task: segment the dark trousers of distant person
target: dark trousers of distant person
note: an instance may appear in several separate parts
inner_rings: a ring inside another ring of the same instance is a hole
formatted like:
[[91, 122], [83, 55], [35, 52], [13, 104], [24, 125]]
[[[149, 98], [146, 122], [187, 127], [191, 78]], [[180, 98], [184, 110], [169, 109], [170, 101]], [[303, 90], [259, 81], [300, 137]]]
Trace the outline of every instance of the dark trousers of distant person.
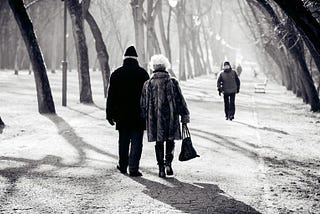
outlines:
[[129, 172], [132, 173], [137, 172], [139, 168], [139, 164], [141, 156], [142, 151], [142, 147], [143, 135], [144, 131], [142, 130], [134, 130], [122, 129], [120, 130], [119, 131], [119, 166], [121, 170], [126, 171], [128, 166], [129, 166]]
[[224, 101], [225, 113], [226, 119], [230, 119], [230, 120], [234, 119], [235, 111], [235, 93], [225, 93], [224, 96]]

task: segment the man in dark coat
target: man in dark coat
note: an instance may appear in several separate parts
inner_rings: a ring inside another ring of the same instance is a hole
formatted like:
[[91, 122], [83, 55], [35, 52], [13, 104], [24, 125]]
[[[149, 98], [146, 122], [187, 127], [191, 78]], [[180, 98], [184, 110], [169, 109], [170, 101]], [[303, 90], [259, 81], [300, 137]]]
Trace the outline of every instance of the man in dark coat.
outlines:
[[226, 120], [232, 120], [234, 119], [235, 111], [235, 97], [236, 93], [239, 93], [240, 87], [240, 81], [237, 74], [234, 70], [233, 71], [229, 62], [224, 62], [224, 65], [223, 70], [220, 74], [218, 78], [217, 85], [220, 97], [222, 92], [224, 95], [224, 103]]
[[[139, 66], [137, 59], [138, 55], [134, 47], [130, 45], [125, 52], [124, 57], [123, 65], [113, 72], [110, 78], [110, 84], [108, 93], [106, 113], [107, 119], [112, 126], [116, 122], [116, 128], [119, 133], [119, 163], [117, 167], [121, 173], [127, 173], [127, 167], [129, 167], [130, 176], [143, 176], [139, 171], [139, 166], [142, 150], [143, 133], [145, 129], [145, 120], [141, 117], [140, 106], [140, 99], [144, 82], [149, 79], [149, 75], [143, 68]], [[128, 151], [131, 144], [130, 153]]]

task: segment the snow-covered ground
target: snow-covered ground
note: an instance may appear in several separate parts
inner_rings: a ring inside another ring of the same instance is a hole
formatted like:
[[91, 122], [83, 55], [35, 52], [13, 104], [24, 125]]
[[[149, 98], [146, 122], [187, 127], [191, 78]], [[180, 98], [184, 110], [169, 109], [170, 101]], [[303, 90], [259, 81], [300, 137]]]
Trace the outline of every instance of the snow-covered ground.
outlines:
[[[243, 75], [241, 91], [236, 100], [237, 110], [235, 120], [231, 122], [224, 119], [223, 101], [216, 91], [216, 80], [213, 75], [206, 76], [180, 83], [191, 113], [191, 133], [194, 145], [201, 157], [187, 162], [180, 162], [175, 158], [173, 165], [175, 173], [175, 178], [161, 179], [157, 177], [157, 168], [154, 151], [154, 144], [145, 140], [141, 163], [142, 178], [133, 178], [120, 174], [115, 168], [117, 161], [117, 132], [105, 120], [105, 100], [103, 96], [101, 74], [97, 72], [91, 72], [92, 87], [95, 105], [83, 105], [78, 102], [78, 81], [76, 72], [68, 72], [68, 107], [61, 107], [61, 73], [48, 74], [56, 106], [57, 115], [41, 115], [37, 113], [37, 103], [33, 76], [22, 71], [18, 76], [13, 75], [13, 71], [0, 71], [0, 115], [7, 125], [0, 137], [0, 213], [183, 213], [320, 213], [320, 138], [319, 133], [320, 115], [310, 113], [308, 106], [282, 87], [272, 83], [268, 84], [266, 94], [253, 94], [254, 83], [264, 80], [253, 79], [247, 75]], [[181, 142], [176, 142], [176, 157], [179, 153]]]

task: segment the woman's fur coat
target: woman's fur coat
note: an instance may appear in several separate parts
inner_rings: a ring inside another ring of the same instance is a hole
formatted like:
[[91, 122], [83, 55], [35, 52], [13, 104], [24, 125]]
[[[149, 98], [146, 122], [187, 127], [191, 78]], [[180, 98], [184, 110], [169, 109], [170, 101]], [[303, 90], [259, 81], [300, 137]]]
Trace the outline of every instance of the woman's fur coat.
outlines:
[[186, 102], [183, 96], [177, 80], [173, 78], [171, 78], [167, 71], [154, 71], [153, 75], [149, 80], [145, 82], [142, 93], [141, 100], [141, 109], [142, 115], [146, 120], [146, 126], [148, 138], [148, 142], [156, 141], [177, 140], [181, 140], [181, 132], [180, 128], [179, 115], [181, 116], [181, 123], [189, 123], [189, 113]]

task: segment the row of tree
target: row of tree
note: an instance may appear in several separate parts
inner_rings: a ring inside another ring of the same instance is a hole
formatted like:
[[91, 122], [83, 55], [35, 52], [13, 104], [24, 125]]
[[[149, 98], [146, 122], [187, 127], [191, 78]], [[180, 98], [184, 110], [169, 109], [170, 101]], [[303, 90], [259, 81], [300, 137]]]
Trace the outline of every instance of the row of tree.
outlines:
[[[305, 6], [302, 1], [296, 0], [289, 3], [286, 1], [275, 0], [275, 3], [269, 2], [265, 0], [248, 0], [239, 4], [243, 8], [245, 2], [249, 6], [242, 10], [247, 19], [247, 23], [256, 42], [256, 45], [264, 50], [264, 57], [267, 61], [271, 61], [276, 65], [278, 69], [266, 71], [266, 73], [273, 77], [283, 84], [288, 90], [292, 90], [298, 97], [302, 97], [304, 102], [310, 104], [312, 111], [320, 111], [320, 105], [319, 98], [320, 56], [319, 41], [320, 35], [320, 25], [316, 17]], [[309, 2], [309, 7], [314, 8], [317, 6], [316, 2]], [[282, 9], [276, 7], [277, 3]]]
[[[238, 1], [241, 15], [240, 19], [245, 19], [250, 33], [259, 50], [264, 50], [259, 54], [262, 59], [262, 67], [273, 67], [269, 65], [275, 64], [276, 69], [264, 69], [267, 75], [279, 80], [288, 90], [292, 90], [298, 97], [302, 97], [304, 102], [310, 104], [312, 111], [320, 111], [319, 93], [320, 49], [320, 26], [319, 22], [320, 4], [317, 0], [295, 0], [291, 1], [283, 0], [250, 0]], [[218, 63], [222, 61], [225, 54], [222, 50], [220, 42], [216, 41], [213, 35], [222, 35], [225, 21], [229, 15], [225, 10], [231, 2], [227, 1], [194, 1], [178, 0], [175, 8], [168, 6], [167, 12], [168, 20], [166, 33], [163, 21], [163, 0], [154, 1], [132, 0], [131, 4], [135, 27], [136, 41], [139, 53], [147, 60], [152, 54], [161, 52], [160, 44], [161, 42], [165, 53], [171, 60], [170, 29], [171, 11], [175, 14], [178, 29], [179, 51], [179, 80], [186, 80], [186, 78], [205, 74], [213, 70], [213, 63]], [[158, 41], [158, 36], [155, 30], [155, 18], [158, 19], [161, 41]], [[215, 16], [218, 7], [222, 11], [220, 16]], [[233, 50], [229, 50], [228, 54], [230, 59]], [[147, 38], [143, 39], [145, 30]], [[220, 23], [214, 21], [218, 19]]]
[[[71, 19], [76, 50], [78, 66], [77, 66], [80, 90], [80, 103], [93, 103], [89, 71], [89, 64], [86, 37], [84, 31], [84, 20], [86, 20], [94, 37], [97, 54], [101, 69], [105, 95], [107, 90], [110, 71], [108, 61], [109, 57], [99, 28], [95, 20], [89, 11], [90, 0], [84, 0], [80, 4], [78, 0], [67, 0], [67, 6]], [[52, 97], [51, 90], [43, 57], [35, 32], [33, 25], [26, 10], [26, 6], [22, 0], [8, 0], [9, 5], [14, 15], [16, 22], [17, 23], [27, 50], [32, 68], [35, 78], [37, 93], [39, 112], [42, 113], [55, 113], [54, 103]], [[29, 5], [37, 3], [34, 1], [29, 3]], [[6, 5], [2, 2], [2, 7]]]
[[[224, 9], [236, 1], [210, 0], [181, 0], [171, 1], [174, 5], [169, 5], [168, 0], [128, 0], [125, 4], [130, 4], [131, 8], [136, 44], [140, 61], [147, 69], [148, 58], [156, 53], [164, 53], [179, 70], [178, 74], [180, 81], [214, 71], [214, 65], [219, 65], [227, 55], [234, 60], [235, 51], [233, 47], [227, 46], [217, 39], [217, 35], [229, 34], [225, 25], [230, 23], [230, 13], [236, 13], [238, 18], [245, 21], [250, 32], [250, 37], [260, 50], [258, 54], [261, 58], [260, 63], [262, 67], [266, 67], [266, 61], [277, 69], [265, 70], [266, 74], [281, 81], [287, 88], [303, 98], [306, 103], [310, 103], [312, 111], [319, 111], [320, 107], [319, 98], [316, 87], [320, 83], [315, 80], [319, 77], [320, 30], [318, 16], [319, 8], [316, 0], [295, 0], [289, 3], [285, 0], [254, 0], [238, 1], [239, 12]], [[31, 21], [26, 9], [30, 10], [29, 14], [37, 14], [36, 18], [51, 17], [39, 27], [37, 32], [53, 35], [48, 37], [53, 45], [44, 47], [53, 71], [59, 62], [58, 52], [62, 50], [57, 48], [57, 24], [62, 17], [54, 19], [61, 12], [62, 6], [53, 1], [41, 0], [32, 1], [12, 0], [0, 1], [0, 10], [7, 12], [4, 8], [8, 2], [22, 35], [21, 39], [15, 35], [5, 18], [1, 14], [0, 21], [4, 27], [0, 29], [1, 41], [0, 52], [5, 51], [5, 38], [11, 38], [16, 47], [12, 54], [1, 59], [0, 66], [9, 67], [13, 65], [16, 68], [25, 64], [26, 58], [21, 50], [23, 40], [35, 75], [40, 113], [54, 113], [55, 111], [43, 56]], [[109, 57], [103, 36], [94, 16], [89, 11], [91, 0], [67, 0], [67, 6], [71, 19], [71, 23], [76, 53], [76, 63], [72, 63], [77, 68], [80, 87], [80, 103], [93, 103], [90, 81], [88, 46], [88, 35], [93, 38], [104, 85], [103, 89], [106, 95], [110, 73]], [[103, 17], [111, 20], [112, 28], [108, 33], [115, 35], [121, 53], [127, 43], [119, 29], [110, 4], [103, 1], [92, 4], [99, 8]], [[43, 29], [50, 25], [52, 19], [55, 24], [47, 31]], [[85, 22], [87, 23], [92, 34], [85, 29]], [[49, 15], [45, 15], [40, 11], [51, 11]], [[54, 6], [54, 10], [49, 10], [47, 5]], [[312, 72], [315, 65], [316, 72]], [[73, 45], [69, 43], [69, 47]]]

